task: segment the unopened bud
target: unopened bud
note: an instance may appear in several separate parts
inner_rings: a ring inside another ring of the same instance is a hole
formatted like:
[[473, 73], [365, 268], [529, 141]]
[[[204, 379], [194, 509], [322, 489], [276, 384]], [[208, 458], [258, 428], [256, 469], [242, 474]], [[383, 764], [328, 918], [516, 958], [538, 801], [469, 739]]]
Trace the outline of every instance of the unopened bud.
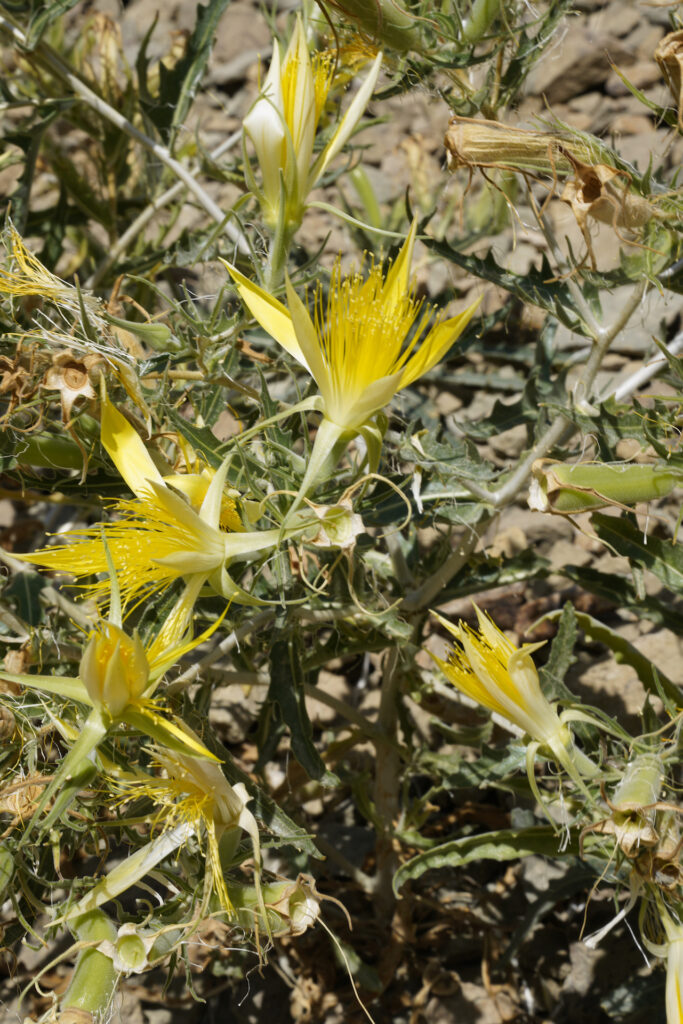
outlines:
[[352, 24], [362, 32], [377, 40], [383, 45], [402, 52], [413, 49], [419, 52], [423, 49], [421, 39], [416, 26], [419, 20], [416, 16], [407, 12], [394, 0], [374, 0], [370, 3], [366, 0], [332, 0], [332, 5]]
[[147, 686], [149, 677], [149, 667], [143, 644], [137, 634], [132, 638], [120, 628], [107, 621], [92, 636], [83, 654], [80, 665], [79, 674], [95, 706], [106, 711], [113, 718], [117, 718], [128, 706], [139, 698]]

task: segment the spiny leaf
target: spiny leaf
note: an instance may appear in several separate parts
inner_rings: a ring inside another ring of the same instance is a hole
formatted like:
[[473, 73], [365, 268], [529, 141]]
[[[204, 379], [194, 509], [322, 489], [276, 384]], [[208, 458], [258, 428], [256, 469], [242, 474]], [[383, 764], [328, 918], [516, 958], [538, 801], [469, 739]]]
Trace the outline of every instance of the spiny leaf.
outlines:
[[638, 528], [628, 519], [624, 517], [617, 518], [594, 512], [591, 521], [598, 537], [620, 554], [644, 568], [648, 569], [668, 588], [677, 593], [683, 593], [683, 548], [669, 540], [663, 540]]
[[402, 885], [409, 880], [418, 878], [427, 871], [448, 867], [459, 867], [476, 860], [508, 861], [536, 854], [557, 858], [577, 855], [579, 851], [578, 834], [573, 834], [565, 846], [565, 835], [561, 836], [549, 825], [520, 829], [506, 829], [452, 840], [413, 858], [400, 868], [394, 878], [394, 891], [397, 895]]
[[573, 653], [578, 633], [574, 609], [572, 603], [567, 601], [562, 610], [558, 626], [558, 631], [552, 643], [547, 663], [538, 671], [542, 689], [546, 697], [551, 700], [568, 700], [575, 701], [575, 697], [564, 684], [564, 679], [568, 670], [576, 660]]
[[286, 639], [276, 639], [271, 648], [270, 669], [271, 679], [268, 694], [268, 703], [277, 704], [282, 719], [290, 731], [292, 751], [295, 757], [311, 778], [321, 781], [323, 785], [332, 786], [338, 783], [337, 777], [327, 769], [312, 740], [312, 726], [306, 709], [303, 682], [303, 675], [301, 670], [302, 652], [298, 649], [297, 636], [291, 636]]
[[553, 315], [573, 331], [590, 336], [588, 328], [579, 317], [567, 283], [555, 280], [553, 271], [545, 259], [540, 269], [532, 268], [523, 276], [499, 266], [491, 250], [483, 258], [473, 255], [467, 255], [452, 247], [446, 242], [426, 236], [422, 240], [426, 246], [436, 252], [449, 262], [454, 263], [480, 279], [486, 280], [503, 288], [523, 301], [540, 307]]
[[231, 0], [210, 0], [206, 6], [197, 5], [197, 16], [193, 31], [187, 42], [185, 55], [169, 70], [162, 62], [159, 66], [160, 86], [158, 100], [148, 101], [146, 112], [159, 131], [163, 139], [171, 146], [177, 131], [184, 123], [212, 51], [216, 26]]

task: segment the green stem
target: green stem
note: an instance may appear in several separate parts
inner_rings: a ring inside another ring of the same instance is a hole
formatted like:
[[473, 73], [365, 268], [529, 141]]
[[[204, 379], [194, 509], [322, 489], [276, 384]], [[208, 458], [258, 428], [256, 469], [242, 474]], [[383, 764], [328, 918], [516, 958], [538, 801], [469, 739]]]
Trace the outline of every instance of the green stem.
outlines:
[[318, 483], [327, 476], [336, 465], [345, 450], [353, 433], [323, 417], [319, 426], [305, 473], [298, 492], [283, 521], [282, 528], [283, 531], [293, 515], [309, 492], [313, 491]]
[[[61, 1001], [60, 1010], [81, 1009], [91, 1013], [93, 1017], [104, 1018], [110, 1005], [116, 987], [118, 976], [111, 959], [97, 949], [92, 947], [82, 950], [78, 957], [71, 981]], [[82, 942], [116, 941], [117, 931], [112, 921], [101, 910], [93, 910], [79, 917], [71, 926], [74, 935]]]

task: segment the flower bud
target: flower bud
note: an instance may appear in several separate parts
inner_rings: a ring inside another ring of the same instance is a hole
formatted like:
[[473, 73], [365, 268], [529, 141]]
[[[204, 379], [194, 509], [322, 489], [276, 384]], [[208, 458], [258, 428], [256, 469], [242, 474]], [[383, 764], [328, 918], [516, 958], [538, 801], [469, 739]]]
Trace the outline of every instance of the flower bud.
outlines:
[[631, 505], [652, 500], [669, 494], [679, 482], [680, 473], [663, 464], [650, 465], [634, 463], [589, 463], [577, 464], [555, 463], [549, 460], [537, 460], [533, 466], [533, 477], [530, 487], [528, 503], [532, 510], [569, 515], [613, 505]]
[[121, 628], [105, 621], [91, 637], [81, 659], [79, 674], [95, 707], [105, 710], [113, 719], [119, 717], [130, 704], [138, 700], [148, 684], [149, 666], [143, 644], [137, 634], [131, 638]]

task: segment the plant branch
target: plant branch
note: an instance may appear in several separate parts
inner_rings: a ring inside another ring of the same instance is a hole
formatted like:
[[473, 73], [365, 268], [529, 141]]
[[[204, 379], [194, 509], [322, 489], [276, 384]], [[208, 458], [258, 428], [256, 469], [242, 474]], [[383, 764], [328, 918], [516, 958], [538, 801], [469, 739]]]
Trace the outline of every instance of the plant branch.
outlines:
[[[107, 254], [105, 258], [96, 269], [87, 284], [89, 288], [96, 288], [110, 269], [127, 249], [157, 212], [166, 206], [182, 193], [187, 186], [185, 181], [181, 179], [152, 201], [133, 221]], [[234, 146], [241, 136], [241, 130], [233, 133], [210, 152], [210, 159], [215, 160]], [[190, 172], [194, 178], [199, 172], [202, 166], [198, 165]]]
[[[152, 153], [180, 179], [208, 214], [221, 226], [226, 220], [226, 215], [196, 180], [192, 173], [173, 157], [168, 148], [153, 140], [88, 87], [48, 45], [40, 42], [32, 53], [40, 58], [49, 69], [68, 84], [75, 94], [94, 110]], [[235, 243], [241, 253], [248, 254], [250, 250], [247, 241], [240, 230], [231, 223], [225, 223], [225, 229], [227, 234]], [[0, 29], [9, 33], [20, 47], [26, 47], [26, 37], [21, 30], [0, 14]]]

